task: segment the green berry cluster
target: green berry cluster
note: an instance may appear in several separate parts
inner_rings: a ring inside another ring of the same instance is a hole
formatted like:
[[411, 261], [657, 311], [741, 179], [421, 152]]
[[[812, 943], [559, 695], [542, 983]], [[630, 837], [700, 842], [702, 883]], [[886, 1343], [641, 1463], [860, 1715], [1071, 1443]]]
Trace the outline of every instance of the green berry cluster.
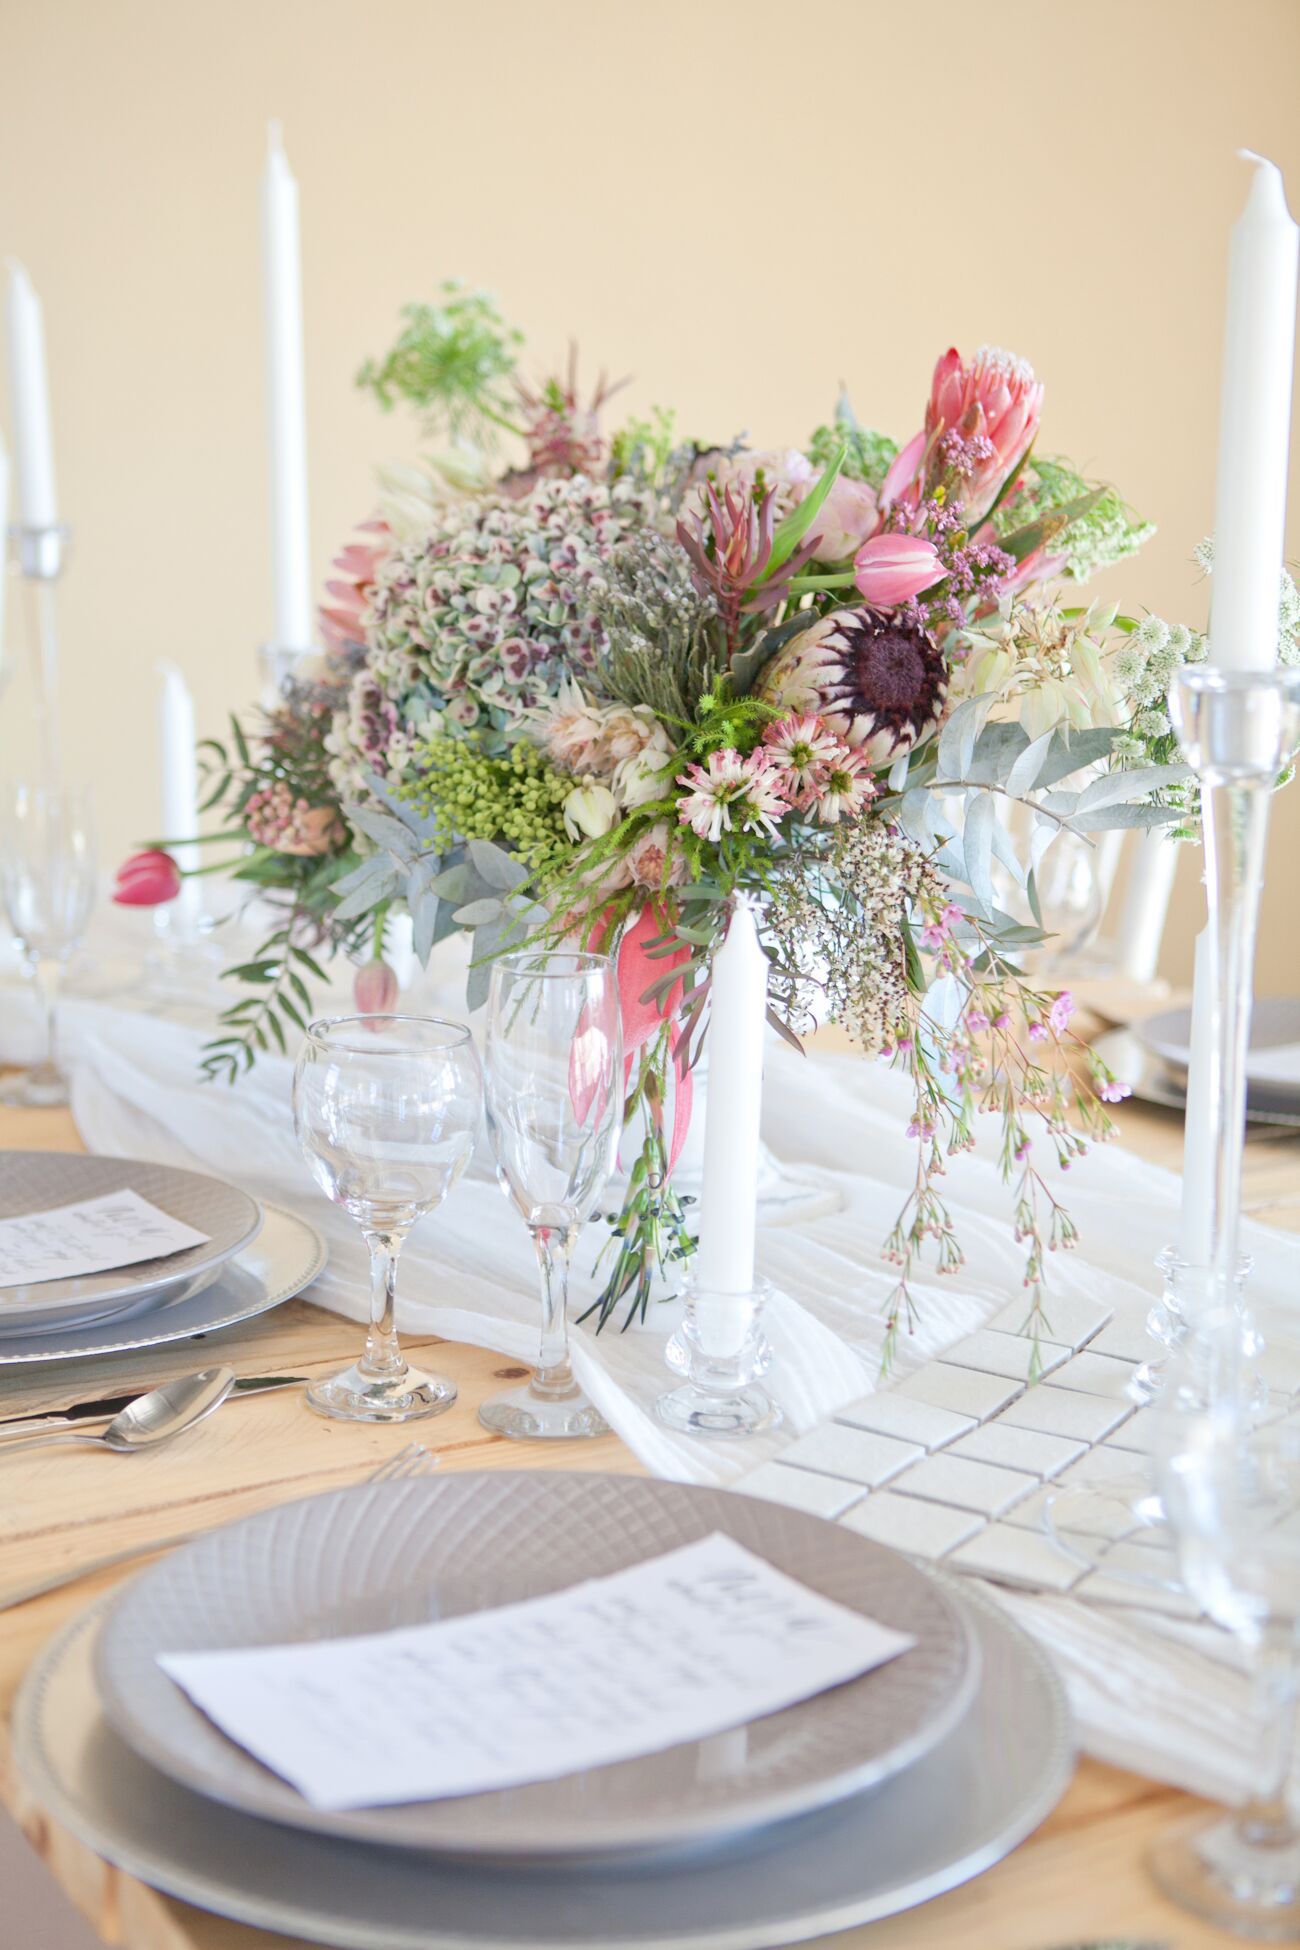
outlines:
[[575, 781], [552, 766], [538, 747], [526, 742], [514, 745], [504, 756], [492, 756], [473, 739], [440, 733], [415, 749], [411, 763], [418, 776], [398, 789], [399, 797], [436, 822], [435, 842], [445, 848], [457, 841], [483, 839], [506, 843], [529, 867], [539, 868], [569, 849], [562, 816], [562, 806]]

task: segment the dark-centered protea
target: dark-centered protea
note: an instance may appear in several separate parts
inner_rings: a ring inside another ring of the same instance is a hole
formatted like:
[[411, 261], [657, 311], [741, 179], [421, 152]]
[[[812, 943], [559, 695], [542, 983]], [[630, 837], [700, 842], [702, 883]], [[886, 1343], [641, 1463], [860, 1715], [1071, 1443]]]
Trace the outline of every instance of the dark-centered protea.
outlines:
[[796, 636], [769, 664], [760, 682], [760, 696], [780, 710], [815, 713], [873, 765], [888, 764], [938, 729], [946, 693], [947, 673], [941, 653], [924, 630], [898, 616], [862, 607], [835, 611]]

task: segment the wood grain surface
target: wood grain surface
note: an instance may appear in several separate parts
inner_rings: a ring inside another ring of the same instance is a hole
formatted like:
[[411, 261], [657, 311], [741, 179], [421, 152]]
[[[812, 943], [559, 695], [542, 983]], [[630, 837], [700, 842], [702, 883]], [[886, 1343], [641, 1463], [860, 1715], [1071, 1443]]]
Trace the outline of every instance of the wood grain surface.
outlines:
[[[454, 1409], [416, 1429], [358, 1429], [322, 1421], [305, 1408], [298, 1389], [232, 1400], [214, 1418], [158, 1453], [127, 1459], [68, 1447], [0, 1462], [0, 1588], [187, 1530], [205, 1528], [308, 1492], [363, 1480], [382, 1458], [419, 1435], [449, 1468], [520, 1467], [638, 1470], [636, 1459], [614, 1436], [572, 1445], [518, 1445], [485, 1433], [475, 1420], [478, 1401], [520, 1370], [477, 1348], [415, 1340], [460, 1386]], [[1143, 1866], [1149, 1844], [1199, 1805], [1183, 1794], [1087, 1760], [1054, 1815], [1006, 1861], [962, 1889], [898, 1918], [821, 1940], [848, 1950], [1035, 1950], [1112, 1937], [1151, 1939], [1194, 1950], [1236, 1941], [1185, 1916], [1157, 1895]], [[221, 1920], [158, 1894], [107, 1865], [48, 1819], [25, 1795], [13, 1769], [7, 1734], [12, 1698], [29, 1663], [59, 1627], [99, 1593], [147, 1562], [142, 1558], [0, 1614], [0, 1795], [47, 1866], [106, 1942], [136, 1950], [288, 1950], [288, 1939]], [[0, 1373], [0, 1417], [143, 1388], [219, 1355], [243, 1374], [311, 1374], [336, 1367], [356, 1352], [358, 1329], [301, 1300], [223, 1335], [92, 1363], [64, 1364], [32, 1381]], [[1245, 1203], [1261, 1220], [1300, 1230], [1300, 1146], [1267, 1137], [1246, 1147]], [[68, 1113], [0, 1110], [0, 1148], [81, 1149]], [[1125, 1105], [1123, 1141], [1149, 1159], [1178, 1168], [1182, 1133], [1176, 1115]]]

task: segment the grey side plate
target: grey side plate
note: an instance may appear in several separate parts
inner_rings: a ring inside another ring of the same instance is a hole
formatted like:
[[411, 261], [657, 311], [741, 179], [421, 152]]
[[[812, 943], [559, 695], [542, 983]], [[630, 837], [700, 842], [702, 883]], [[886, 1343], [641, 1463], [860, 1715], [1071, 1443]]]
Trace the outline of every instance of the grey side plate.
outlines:
[[[979, 1666], [963, 1616], [946, 1590], [906, 1559], [854, 1533], [776, 1504], [718, 1490], [609, 1474], [492, 1470], [341, 1490], [276, 1507], [207, 1535], [143, 1574], [122, 1593], [100, 1639], [96, 1672], [111, 1726], [144, 1758], [188, 1787], [253, 1815], [361, 1842], [506, 1861], [693, 1847], [806, 1813], [897, 1773], [939, 1741], [966, 1711]], [[318, 1810], [216, 1728], [157, 1664], [161, 1652], [300, 1642], [374, 1631], [482, 1610], [610, 1573], [720, 1530], [823, 1595], [916, 1637], [913, 1649], [874, 1672], [729, 1733], [556, 1779], [497, 1792], [341, 1812]]]
[[[1185, 1079], [1181, 1079], [1147, 1048], [1133, 1032], [1114, 1029], [1097, 1038], [1092, 1046], [1121, 1081], [1128, 1083], [1135, 1099], [1180, 1111], [1186, 1108]], [[1258, 1099], [1252, 1087], [1248, 1097], [1245, 1115], [1249, 1124], [1300, 1129], [1300, 1105], [1293, 1100], [1290, 1108]]]
[[62, 1360], [105, 1356], [213, 1332], [260, 1314], [292, 1298], [320, 1274], [327, 1263], [327, 1246], [318, 1231], [308, 1222], [283, 1208], [265, 1205], [261, 1232], [238, 1256], [218, 1268], [211, 1283], [138, 1316], [133, 1312], [0, 1342], [0, 1373], [6, 1368]]
[[207, 1235], [205, 1242], [166, 1256], [83, 1277], [0, 1288], [0, 1337], [18, 1337], [135, 1313], [193, 1293], [213, 1279], [219, 1266], [255, 1240], [262, 1224], [262, 1209], [254, 1199], [223, 1180], [146, 1161], [63, 1153], [0, 1150], [0, 1218], [25, 1215], [130, 1188], [155, 1206]]
[[16, 1761], [32, 1797], [57, 1821], [119, 1868], [182, 1900], [244, 1923], [346, 1950], [765, 1950], [884, 1918], [939, 1895], [990, 1868], [1035, 1829], [1059, 1799], [1073, 1771], [1073, 1747], [1063, 1689], [1041, 1649], [969, 1585], [958, 1596], [945, 1586], [974, 1627], [981, 1653], [983, 1680], [969, 1713], [937, 1749], [889, 1784], [763, 1836], [752, 1852], [720, 1851], [686, 1861], [588, 1872], [494, 1871], [301, 1834], [233, 1812], [183, 1790], [133, 1754], [111, 1731], [97, 1706], [92, 1651], [104, 1604], [73, 1621], [31, 1668], [17, 1702], [13, 1731]]

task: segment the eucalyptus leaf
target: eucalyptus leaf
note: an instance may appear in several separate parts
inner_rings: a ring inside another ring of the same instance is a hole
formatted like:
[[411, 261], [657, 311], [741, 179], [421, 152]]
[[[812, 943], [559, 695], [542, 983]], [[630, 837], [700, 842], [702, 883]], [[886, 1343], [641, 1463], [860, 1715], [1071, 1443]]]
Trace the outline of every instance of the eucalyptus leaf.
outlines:
[[475, 838], [467, 843], [467, 851], [474, 868], [488, 886], [503, 892], [511, 892], [529, 878], [529, 871], [518, 859], [490, 841]]
[[1046, 762], [1055, 737], [1054, 728], [1031, 742], [1016, 759], [1006, 777], [1005, 789], [1013, 798], [1023, 798], [1035, 785]]
[[457, 909], [454, 917], [458, 925], [478, 930], [499, 921], [505, 912], [500, 898], [490, 896], [472, 901]]
[[1109, 773], [1086, 786], [1079, 795], [1076, 811], [1083, 813], [1123, 802], [1135, 802], [1145, 798], [1149, 792], [1166, 787], [1190, 776], [1190, 767], [1149, 766]]
[[350, 823], [378, 846], [392, 850], [401, 858], [409, 857], [413, 849], [414, 834], [400, 819], [373, 807], [350, 804], [344, 808]]
[[994, 899], [991, 877], [992, 829], [998, 817], [994, 799], [986, 793], [978, 793], [968, 806], [962, 836], [967, 882], [979, 900], [991, 909]]
[[436, 937], [439, 912], [442, 905], [437, 894], [427, 888], [414, 903], [407, 901], [411, 912], [413, 949], [422, 967], [426, 968]]
[[1183, 808], [1140, 803], [1118, 805], [1079, 812], [1070, 819], [1070, 829], [1086, 834], [1125, 829], [1147, 830], [1182, 822], [1188, 816]]
[[1047, 788], [1070, 775], [1107, 758], [1118, 735], [1116, 729], [1105, 727], [1091, 727], [1079, 730], [1059, 726], [1053, 734], [1053, 744], [1047, 760], [1039, 772], [1037, 783], [1039, 789]]
[[994, 700], [991, 694], [986, 693], [966, 700], [957, 706], [940, 733], [938, 744], [938, 760], [940, 772], [949, 779], [963, 779], [967, 777], [973, 758], [976, 744]]
[[1015, 760], [1030, 742], [1027, 734], [1018, 723], [999, 721], [985, 726], [976, 740], [973, 754], [962, 775], [965, 782], [985, 784], [1003, 784], [1007, 773]]

